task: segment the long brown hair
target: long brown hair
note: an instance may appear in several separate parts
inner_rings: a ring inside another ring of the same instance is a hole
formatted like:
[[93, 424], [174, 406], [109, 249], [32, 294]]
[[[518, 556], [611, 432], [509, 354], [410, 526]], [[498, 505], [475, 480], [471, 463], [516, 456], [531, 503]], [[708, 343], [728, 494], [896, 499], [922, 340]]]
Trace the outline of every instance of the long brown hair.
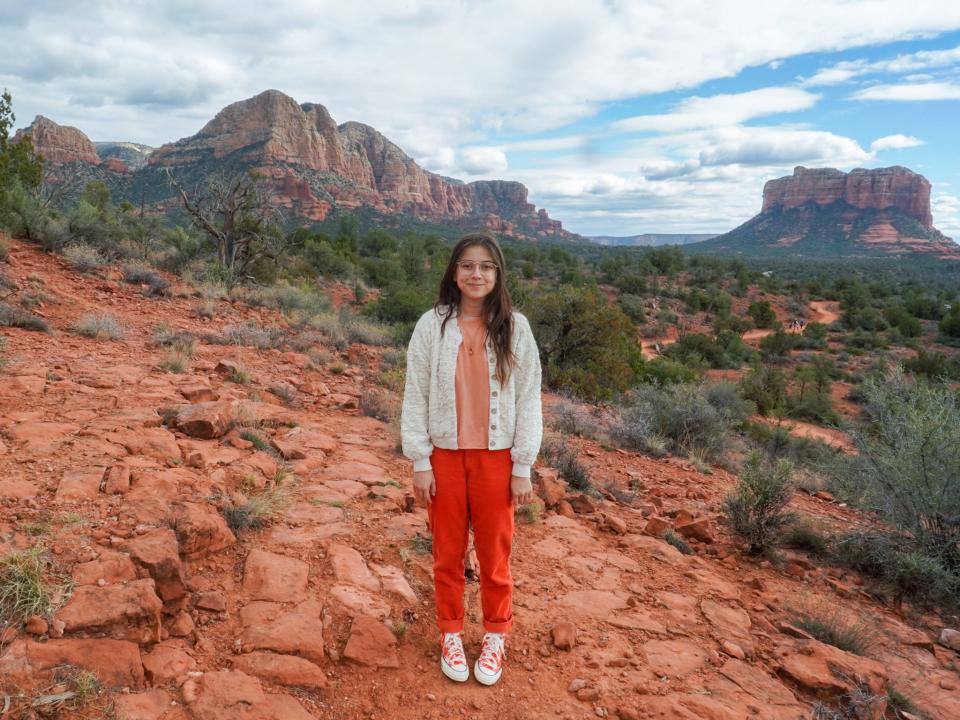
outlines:
[[506, 382], [515, 363], [512, 347], [513, 326], [512, 303], [505, 281], [505, 261], [503, 253], [496, 239], [487, 232], [467, 234], [454, 247], [447, 267], [440, 284], [439, 295], [434, 307], [439, 311], [444, 305], [449, 310], [441, 325], [441, 336], [448, 321], [460, 307], [461, 292], [456, 282], [457, 264], [465, 250], [472, 246], [481, 246], [487, 249], [498, 267], [496, 281], [493, 291], [484, 298], [484, 313], [488, 335], [492, 340], [496, 358], [496, 376], [501, 385]]

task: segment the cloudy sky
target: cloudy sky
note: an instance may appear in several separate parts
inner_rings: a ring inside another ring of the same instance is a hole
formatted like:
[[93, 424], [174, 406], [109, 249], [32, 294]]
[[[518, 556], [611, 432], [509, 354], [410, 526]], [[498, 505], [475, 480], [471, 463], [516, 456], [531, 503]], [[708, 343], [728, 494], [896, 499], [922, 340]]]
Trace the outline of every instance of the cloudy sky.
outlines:
[[41, 113], [60, 123], [78, 127], [95, 140], [128, 140], [156, 146], [197, 132], [222, 106], [275, 87], [299, 101], [323, 103], [339, 123], [352, 119], [375, 126], [429, 170], [465, 180], [496, 178], [521, 180], [530, 188], [531, 200], [580, 234], [628, 235], [646, 232], [725, 232], [759, 211], [764, 181], [790, 173], [795, 165], [850, 168], [906, 165], [932, 181], [935, 225], [960, 240], [960, 4], [954, 0], [765, 0], [550, 0], [360, 0], [348, 3], [319, 0], [226, 1], [7, 0], [0, 5], [0, 85], [12, 92], [19, 128]]

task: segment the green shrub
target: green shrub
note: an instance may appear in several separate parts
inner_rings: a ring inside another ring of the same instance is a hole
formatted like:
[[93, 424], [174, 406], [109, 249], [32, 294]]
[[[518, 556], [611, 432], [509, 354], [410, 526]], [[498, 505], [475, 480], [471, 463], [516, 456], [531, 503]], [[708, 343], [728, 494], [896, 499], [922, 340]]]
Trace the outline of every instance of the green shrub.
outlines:
[[569, 435], [591, 438], [596, 438], [599, 430], [599, 422], [586, 408], [572, 401], [566, 399], [562, 399], [552, 406], [550, 426], [559, 432]]
[[98, 340], [120, 340], [124, 335], [124, 330], [115, 316], [105, 313], [89, 313], [80, 317], [73, 326], [75, 331], [80, 335]]
[[564, 440], [555, 436], [548, 436], [544, 442], [541, 451], [541, 455], [545, 462], [558, 471], [570, 486], [584, 493], [592, 489], [588, 471], [579, 461], [576, 452], [566, 444]]
[[827, 607], [810, 605], [793, 611], [792, 621], [794, 625], [807, 632], [820, 641], [854, 654], [865, 655], [875, 642], [874, 622], [866, 618], [853, 618], [835, 606]]
[[252, 346], [260, 349], [277, 348], [284, 346], [285, 336], [283, 330], [274, 326], [264, 326], [254, 320], [237, 324], [228, 324], [223, 327], [220, 335], [214, 335], [206, 336], [206, 341], [215, 344], [246, 346]]
[[360, 410], [364, 415], [375, 418], [383, 422], [387, 423], [399, 414], [398, 400], [387, 391], [377, 388], [369, 388], [361, 394], [359, 401]]
[[753, 402], [761, 415], [768, 415], [780, 409], [785, 408], [787, 397], [787, 378], [782, 370], [762, 364], [755, 363], [740, 382], [740, 393], [744, 398]]
[[18, 307], [10, 305], [5, 302], [0, 301], [0, 326], [9, 327], [16, 327], [28, 330], [43, 332], [49, 332], [49, 327], [46, 321], [42, 318]]
[[781, 540], [782, 544], [787, 547], [803, 551], [819, 557], [825, 556], [830, 548], [830, 541], [820, 528], [813, 525], [808, 519], [794, 524], [785, 532]]
[[646, 315], [643, 298], [638, 295], [627, 293], [623, 293], [618, 298], [618, 303], [625, 314], [635, 323], [640, 324], [646, 322]]
[[685, 455], [695, 452], [702, 453], [705, 460], [720, 460], [725, 451], [732, 418], [727, 415], [731, 408], [724, 406], [722, 410], [711, 403], [711, 398], [726, 403], [725, 391], [711, 397], [708, 384], [677, 384], [660, 387], [642, 386], [635, 388], [631, 400], [621, 409], [619, 422], [612, 429], [613, 437], [624, 446], [648, 452], [657, 447], [658, 442], [666, 441], [671, 451]]
[[664, 540], [684, 555], [691, 555], [695, 553], [692, 549], [681, 536], [671, 529], [669, 529], [664, 532], [663, 537]]
[[71, 585], [69, 578], [56, 570], [45, 548], [40, 544], [27, 550], [10, 552], [0, 557], [0, 627], [8, 624], [17, 625], [31, 615], [51, 616], [61, 604], [66, 601]]
[[84, 243], [78, 243], [69, 245], [63, 249], [63, 257], [67, 264], [73, 269], [82, 273], [90, 273], [94, 272], [107, 263], [106, 260], [98, 249]]
[[235, 533], [240, 534], [246, 531], [259, 529], [273, 523], [279, 518], [289, 502], [286, 492], [273, 488], [269, 488], [249, 497], [239, 494], [234, 497], [231, 502], [222, 508], [222, 512], [228, 525]]
[[793, 468], [792, 463], [782, 459], [774, 463], [765, 459], [759, 452], [753, 452], [746, 459], [734, 494], [728, 496], [724, 504], [724, 510], [733, 530], [748, 542], [751, 554], [758, 554], [769, 550], [780, 536], [783, 529], [793, 520], [793, 516], [784, 511], [793, 494], [791, 479]]
[[747, 314], [753, 319], [754, 323], [757, 328], [772, 328], [776, 321], [776, 315], [768, 300], [752, 302], [747, 310]]
[[162, 277], [159, 273], [142, 264], [136, 263], [124, 265], [123, 270], [124, 281], [131, 284], [142, 285], [148, 285], [147, 295], [159, 295], [168, 289], [170, 285], [168, 281]]

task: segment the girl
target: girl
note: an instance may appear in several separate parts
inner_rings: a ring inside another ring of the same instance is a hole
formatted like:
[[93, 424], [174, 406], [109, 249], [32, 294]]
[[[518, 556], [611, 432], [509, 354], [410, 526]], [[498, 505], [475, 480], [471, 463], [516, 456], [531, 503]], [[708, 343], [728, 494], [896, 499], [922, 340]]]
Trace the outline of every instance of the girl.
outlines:
[[512, 582], [510, 567], [515, 505], [529, 502], [532, 496], [530, 473], [542, 438], [541, 371], [538, 350], [526, 317], [513, 311], [504, 278], [504, 257], [496, 240], [486, 233], [467, 235], [456, 244], [443, 277], [436, 305], [419, 319], [408, 346], [406, 382], [401, 419], [402, 452], [413, 461], [413, 485], [416, 498], [427, 504], [429, 525], [433, 536], [433, 562], [437, 619], [441, 635], [441, 670], [447, 677], [462, 683], [470, 674], [461, 638], [464, 616], [464, 558], [471, 523], [480, 570], [480, 587], [485, 633], [480, 656], [473, 669], [477, 681], [490, 686], [501, 678], [506, 634], [512, 626]]

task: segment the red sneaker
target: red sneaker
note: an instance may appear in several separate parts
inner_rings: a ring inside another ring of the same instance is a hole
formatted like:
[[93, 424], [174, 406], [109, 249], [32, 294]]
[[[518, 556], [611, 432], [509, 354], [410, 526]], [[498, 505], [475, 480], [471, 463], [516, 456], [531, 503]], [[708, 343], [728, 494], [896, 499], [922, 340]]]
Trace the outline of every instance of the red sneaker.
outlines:
[[499, 680], [502, 673], [502, 664], [505, 653], [505, 634], [486, 632], [483, 639], [481, 654], [475, 665], [475, 676], [478, 682], [488, 686], [494, 684]]
[[469, 667], [466, 660], [462, 639], [460, 633], [444, 633], [441, 638], [441, 656], [440, 663], [443, 674], [454, 681], [463, 682], [469, 678]]

